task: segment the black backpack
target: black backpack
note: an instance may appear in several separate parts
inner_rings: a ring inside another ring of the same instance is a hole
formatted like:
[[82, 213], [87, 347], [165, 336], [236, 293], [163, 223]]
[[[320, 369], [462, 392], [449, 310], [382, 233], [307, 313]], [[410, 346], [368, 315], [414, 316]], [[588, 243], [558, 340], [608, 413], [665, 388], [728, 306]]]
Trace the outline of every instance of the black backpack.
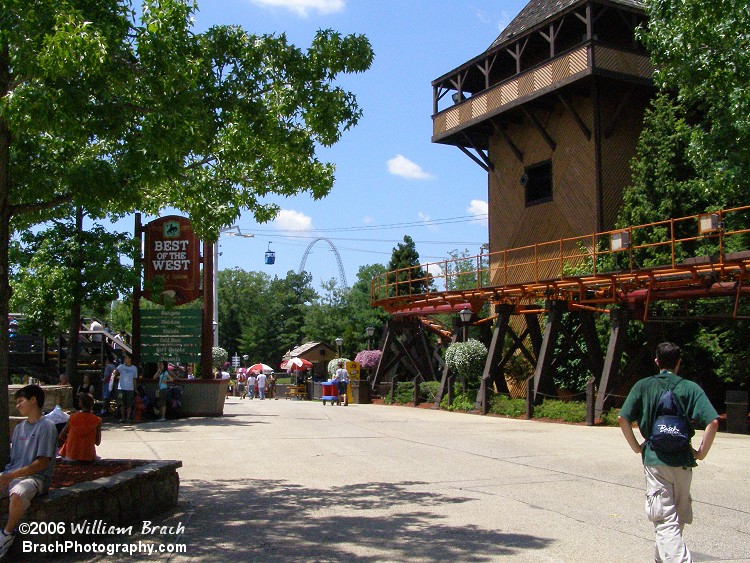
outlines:
[[680, 379], [671, 390], [667, 385], [660, 397], [655, 413], [655, 419], [652, 425], [649, 443], [652, 449], [657, 452], [672, 453], [683, 451], [689, 449], [692, 427], [673, 391], [684, 379]]

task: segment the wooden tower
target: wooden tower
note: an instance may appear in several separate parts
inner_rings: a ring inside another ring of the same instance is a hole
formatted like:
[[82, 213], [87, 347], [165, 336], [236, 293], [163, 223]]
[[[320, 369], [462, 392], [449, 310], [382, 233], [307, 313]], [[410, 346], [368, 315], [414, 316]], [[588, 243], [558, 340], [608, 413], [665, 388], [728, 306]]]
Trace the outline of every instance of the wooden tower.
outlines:
[[485, 52], [433, 81], [433, 142], [457, 146], [488, 173], [489, 235], [490, 252], [612, 229], [630, 176], [629, 162], [634, 154], [645, 107], [652, 93], [650, 60], [635, 38], [635, 29], [645, 21], [644, 5], [637, 0], [531, 0]]

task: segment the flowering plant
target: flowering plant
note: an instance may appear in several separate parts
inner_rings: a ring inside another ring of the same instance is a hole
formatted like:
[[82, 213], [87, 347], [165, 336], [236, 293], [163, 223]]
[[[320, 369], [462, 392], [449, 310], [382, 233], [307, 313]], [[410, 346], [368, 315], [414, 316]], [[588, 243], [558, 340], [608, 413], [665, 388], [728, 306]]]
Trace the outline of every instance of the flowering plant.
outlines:
[[341, 362], [345, 364], [346, 362], [351, 361], [347, 358], [335, 358], [328, 362], [327, 369], [329, 376], [333, 377], [338, 367], [337, 363]]
[[446, 351], [445, 356], [445, 361], [450, 370], [454, 371], [472, 387], [477, 387], [481, 378], [484, 368], [488, 351], [485, 345], [479, 341], [474, 339], [470, 339], [465, 342], [451, 344]]
[[228, 357], [228, 352], [224, 349], [220, 347], [212, 347], [212, 365], [215, 367], [220, 367], [227, 361]]
[[361, 367], [364, 369], [370, 369], [376, 367], [378, 364], [383, 353], [379, 350], [363, 350], [358, 353], [355, 358], [355, 361], [360, 363]]

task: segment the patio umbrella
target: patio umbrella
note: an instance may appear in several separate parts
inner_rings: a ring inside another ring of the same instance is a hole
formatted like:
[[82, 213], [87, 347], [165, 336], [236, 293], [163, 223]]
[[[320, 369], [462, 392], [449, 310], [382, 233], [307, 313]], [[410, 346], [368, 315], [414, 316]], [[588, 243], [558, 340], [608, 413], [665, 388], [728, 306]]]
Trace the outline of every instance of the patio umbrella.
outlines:
[[256, 373], [264, 372], [262, 373], [267, 374], [273, 373], [274, 369], [265, 364], [261, 363], [257, 363], [247, 368], [247, 371], [251, 372]]
[[299, 357], [294, 357], [287, 360], [283, 361], [280, 367], [288, 372], [295, 371], [304, 371], [312, 368], [313, 364], [307, 360]]

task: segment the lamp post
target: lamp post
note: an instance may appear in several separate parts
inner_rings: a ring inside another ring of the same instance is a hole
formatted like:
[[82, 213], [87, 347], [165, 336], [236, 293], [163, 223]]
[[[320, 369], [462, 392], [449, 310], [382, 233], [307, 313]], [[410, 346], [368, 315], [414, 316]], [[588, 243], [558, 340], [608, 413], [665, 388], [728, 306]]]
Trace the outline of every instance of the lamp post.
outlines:
[[339, 357], [341, 357], [341, 350], [343, 342], [343, 338], [339, 337], [338, 336], [335, 340], [335, 343], [337, 347], [337, 352]]
[[469, 324], [474, 313], [470, 309], [464, 308], [458, 313], [463, 326], [462, 325], [463, 331], [463, 342], [467, 342], [467, 336], [468, 324]]
[[[213, 317], [214, 321], [213, 326], [213, 346], [218, 348], [219, 344], [218, 306], [218, 271], [219, 273], [218, 261], [220, 254], [218, 236], [216, 241], [213, 245]], [[218, 235], [225, 234], [229, 236], [237, 236], [245, 238], [252, 238], [255, 236], [250, 233], [243, 233], [237, 225], [232, 226], [220, 229]]]
[[374, 327], [370, 325], [370, 326], [366, 327], [365, 331], [368, 338], [368, 342], [367, 349], [370, 350], [372, 349], [372, 336], [373, 338], [375, 332], [375, 328]]
[[242, 357], [244, 365], [243, 367], [247, 367], [246, 365], [249, 359], [249, 356], [246, 354], [245, 353]]

